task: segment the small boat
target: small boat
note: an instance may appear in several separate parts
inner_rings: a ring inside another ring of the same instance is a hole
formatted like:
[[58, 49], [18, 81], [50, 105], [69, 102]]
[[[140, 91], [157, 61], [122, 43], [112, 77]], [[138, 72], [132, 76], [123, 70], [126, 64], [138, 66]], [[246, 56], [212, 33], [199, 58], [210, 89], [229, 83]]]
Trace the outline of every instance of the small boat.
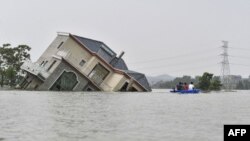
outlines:
[[197, 94], [201, 91], [198, 89], [195, 89], [191, 90], [172, 90], [169, 92], [173, 93], [186, 94]]

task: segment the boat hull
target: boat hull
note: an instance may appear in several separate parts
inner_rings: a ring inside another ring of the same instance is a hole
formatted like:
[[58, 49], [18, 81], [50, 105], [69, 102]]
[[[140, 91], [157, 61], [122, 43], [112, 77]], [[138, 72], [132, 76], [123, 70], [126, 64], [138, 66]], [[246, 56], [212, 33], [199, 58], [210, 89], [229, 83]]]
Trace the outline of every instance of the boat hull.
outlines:
[[198, 89], [194, 89], [192, 90], [173, 90], [169, 92], [174, 93], [187, 94], [197, 94], [201, 91]]

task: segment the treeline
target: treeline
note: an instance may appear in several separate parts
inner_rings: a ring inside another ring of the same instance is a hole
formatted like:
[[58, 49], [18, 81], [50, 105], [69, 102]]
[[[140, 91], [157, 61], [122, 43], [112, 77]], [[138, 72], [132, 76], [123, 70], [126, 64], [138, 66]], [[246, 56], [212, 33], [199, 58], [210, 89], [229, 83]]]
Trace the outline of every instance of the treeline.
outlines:
[[180, 82], [181, 82], [185, 83], [184, 82], [188, 83], [193, 82], [195, 86], [198, 82], [199, 77], [191, 78], [193, 77], [185, 75], [182, 77], [176, 77], [174, 80], [170, 81], [160, 81], [153, 84], [152, 83], [152, 88], [164, 88], [162, 89], [169, 88], [167, 89], [173, 88]]
[[28, 53], [31, 49], [29, 46], [25, 45], [19, 45], [16, 47], [12, 47], [11, 44], [2, 44], [4, 45], [0, 46], [0, 86], [2, 87], [5, 85], [9, 85], [7, 86], [13, 87], [17, 84], [19, 83], [19, 82], [22, 78], [21, 68], [20, 68], [24, 61], [24, 60], [29, 59], [30, 59], [30, 54]]
[[193, 82], [196, 88], [200, 89], [204, 91], [216, 90], [216, 91], [221, 89], [222, 85], [220, 80], [218, 76], [215, 76], [211, 73], [206, 72], [201, 76], [197, 76], [194, 78], [191, 77], [186, 75], [182, 77], [178, 77], [171, 81], [164, 81], [166, 82], [161, 81], [156, 83], [152, 85], [152, 88], [160, 88], [167, 89], [165, 88], [171, 89], [176, 87], [176, 86], [179, 82], [188, 83]]

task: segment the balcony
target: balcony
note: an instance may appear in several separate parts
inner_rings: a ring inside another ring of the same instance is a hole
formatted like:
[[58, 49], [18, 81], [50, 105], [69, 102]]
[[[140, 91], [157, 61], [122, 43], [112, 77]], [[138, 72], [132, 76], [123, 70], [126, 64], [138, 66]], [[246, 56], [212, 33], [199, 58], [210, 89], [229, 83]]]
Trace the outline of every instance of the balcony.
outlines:
[[42, 80], [44, 81], [50, 74], [51, 73], [47, 72], [46, 68], [42, 66], [40, 66], [40, 65], [36, 63], [32, 63], [31, 61], [25, 61], [23, 65], [22, 64], [21, 69], [30, 73], [37, 76], [38, 77]]

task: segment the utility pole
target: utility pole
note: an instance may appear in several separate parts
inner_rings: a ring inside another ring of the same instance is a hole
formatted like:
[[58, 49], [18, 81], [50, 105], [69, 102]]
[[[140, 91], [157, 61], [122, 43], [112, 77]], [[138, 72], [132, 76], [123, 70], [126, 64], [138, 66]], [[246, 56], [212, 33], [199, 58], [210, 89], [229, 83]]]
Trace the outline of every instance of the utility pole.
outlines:
[[223, 48], [223, 53], [221, 54], [223, 61], [222, 59], [221, 66], [222, 64], [221, 73], [221, 77], [222, 83], [224, 87], [224, 88], [226, 91], [230, 91], [231, 89], [231, 84], [230, 69], [228, 57], [229, 56], [228, 53], [228, 41], [222, 41], [223, 43], [222, 50]]

